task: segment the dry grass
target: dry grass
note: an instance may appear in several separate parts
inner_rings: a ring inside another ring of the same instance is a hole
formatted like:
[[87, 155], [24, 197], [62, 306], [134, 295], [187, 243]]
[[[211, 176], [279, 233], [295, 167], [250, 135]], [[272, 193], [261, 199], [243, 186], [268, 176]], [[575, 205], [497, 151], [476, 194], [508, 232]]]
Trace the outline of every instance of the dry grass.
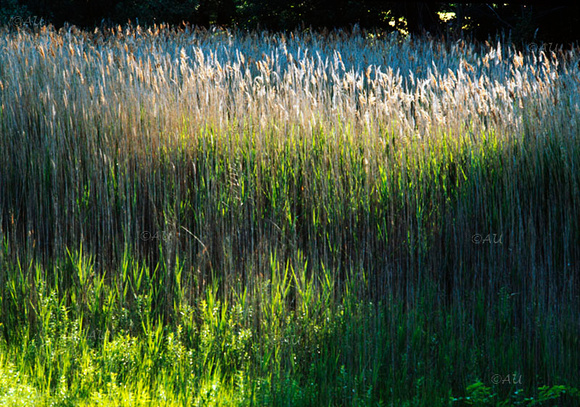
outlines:
[[[580, 246], [580, 147], [579, 52], [530, 47], [520, 51], [506, 45], [407, 39], [374, 35], [234, 33], [220, 30], [185, 32], [157, 26], [147, 30], [138, 27], [91, 33], [75, 31], [3, 32], [0, 36], [0, 228], [6, 264], [33, 258], [41, 264], [41, 279], [63, 292], [104, 276], [108, 284], [127, 284], [128, 256], [145, 263], [150, 280], [154, 281], [152, 313], [169, 323], [182, 323], [181, 307], [197, 304], [213, 286], [221, 300], [239, 305], [242, 292], [254, 316], [246, 321], [256, 335], [281, 317], [260, 307], [262, 303], [318, 322], [328, 307], [348, 306], [349, 297], [358, 299], [353, 313], [358, 319], [370, 305], [378, 320], [360, 318], [361, 326], [375, 320], [376, 339], [401, 337], [379, 355], [363, 349], [342, 363], [353, 371], [366, 372], [365, 360], [378, 362], [373, 380], [411, 386], [429, 370], [420, 362], [428, 358], [449, 317], [450, 336], [461, 350], [437, 360], [445, 374], [417, 393], [424, 396], [443, 384], [454, 390], [476, 377], [518, 370], [528, 378], [527, 386], [577, 380]], [[61, 265], [82, 243], [82, 252], [93, 257], [92, 273], [84, 281]], [[401, 389], [390, 396], [403, 399], [414, 394]], [[134, 307], [124, 292], [119, 307]], [[294, 270], [290, 281], [275, 273]], [[436, 325], [421, 332], [421, 325], [430, 320]], [[4, 273], [1, 283], [20, 278]], [[407, 327], [406, 336], [397, 332], [403, 320]], [[101, 321], [103, 330], [113, 330], [113, 323]], [[15, 312], [4, 298], [3, 311]], [[383, 401], [389, 391], [375, 390]]]

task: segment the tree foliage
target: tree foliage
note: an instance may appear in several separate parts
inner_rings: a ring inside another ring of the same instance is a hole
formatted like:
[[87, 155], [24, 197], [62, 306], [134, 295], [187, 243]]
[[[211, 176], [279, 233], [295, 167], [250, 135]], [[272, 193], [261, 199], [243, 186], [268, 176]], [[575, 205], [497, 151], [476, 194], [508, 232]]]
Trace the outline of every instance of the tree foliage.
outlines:
[[251, 29], [260, 27], [272, 30], [289, 30], [301, 27], [326, 28], [349, 28], [356, 24], [363, 28], [396, 29], [417, 33], [429, 32], [433, 34], [450, 33], [458, 34], [465, 33], [483, 39], [500, 32], [509, 33], [514, 41], [533, 41], [537, 40], [567, 42], [580, 40], [580, 4], [571, 4], [562, 0], [549, 2], [540, 0], [513, 0], [509, 3], [494, 3], [457, 1], [451, 2], [406, 0], [392, 1], [370, 0], [53, 0], [7, 0], [0, 3], [0, 23], [6, 23], [14, 16], [24, 17], [37, 16], [58, 26], [68, 23], [88, 27], [106, 23], [122, 24], [128, 21], [145, 25], [164, 22], [172, 24], [188, 23], [205, 26], [213, 25], [234, 26]]

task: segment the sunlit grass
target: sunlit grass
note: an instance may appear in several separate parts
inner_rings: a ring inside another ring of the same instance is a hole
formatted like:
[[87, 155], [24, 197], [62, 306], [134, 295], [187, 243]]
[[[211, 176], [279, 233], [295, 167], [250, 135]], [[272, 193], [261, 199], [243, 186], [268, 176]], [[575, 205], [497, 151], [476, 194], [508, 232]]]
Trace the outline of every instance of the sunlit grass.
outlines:
[[75, 30], [3, 31], [0, 37], [0, 399], [9, 403], [75, 405], [412, 405], [436, 406], [475, 400], [482, 405], [534, 405], [529, 396], [574, 406], [580, 359], [578, 262], [580, 233], [579, 58], [577, 50], [515, 49], [503, 43], [476, 44], [383, 36], [303, 33], [271, 34], [136, 27], [91, 33]]

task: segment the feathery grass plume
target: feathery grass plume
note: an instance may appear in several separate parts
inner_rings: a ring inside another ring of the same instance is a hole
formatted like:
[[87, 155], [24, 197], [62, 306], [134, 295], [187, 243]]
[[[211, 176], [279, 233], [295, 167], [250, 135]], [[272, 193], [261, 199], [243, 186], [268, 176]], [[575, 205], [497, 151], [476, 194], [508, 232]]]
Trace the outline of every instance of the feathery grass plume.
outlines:
[[528, 46], [520, 51], [510, 46], [333, 32], [256, 33], [154, 26], [116, 28], [89, 33], [75, 28], [0, 31], [0, 399], [12, 400], [15, 393], [39, 403], [126, 405], [256, 404], [273, 405], [448, 405], [450, 395], [487, 394], [490, 400], [533, 404], [531, 397], [556, 398], [565, 406], [577, 402], [579, 350], [580, 171], [579, 52]]

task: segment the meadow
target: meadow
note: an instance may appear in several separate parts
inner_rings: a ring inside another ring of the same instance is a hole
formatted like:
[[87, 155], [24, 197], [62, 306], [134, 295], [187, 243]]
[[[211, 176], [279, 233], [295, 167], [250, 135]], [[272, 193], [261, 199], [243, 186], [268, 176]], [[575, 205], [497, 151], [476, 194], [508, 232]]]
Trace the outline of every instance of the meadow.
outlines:
[[245, 32], [154, 26], [83, 31], [74, 27], [0, 30], [0, 406], [264, 406], [576, 406], [580, 398], [580, 49], [531, 44], [517, 47], [498, 39], [483, 43], [437, 38], [414, 38], [376, 32]]

